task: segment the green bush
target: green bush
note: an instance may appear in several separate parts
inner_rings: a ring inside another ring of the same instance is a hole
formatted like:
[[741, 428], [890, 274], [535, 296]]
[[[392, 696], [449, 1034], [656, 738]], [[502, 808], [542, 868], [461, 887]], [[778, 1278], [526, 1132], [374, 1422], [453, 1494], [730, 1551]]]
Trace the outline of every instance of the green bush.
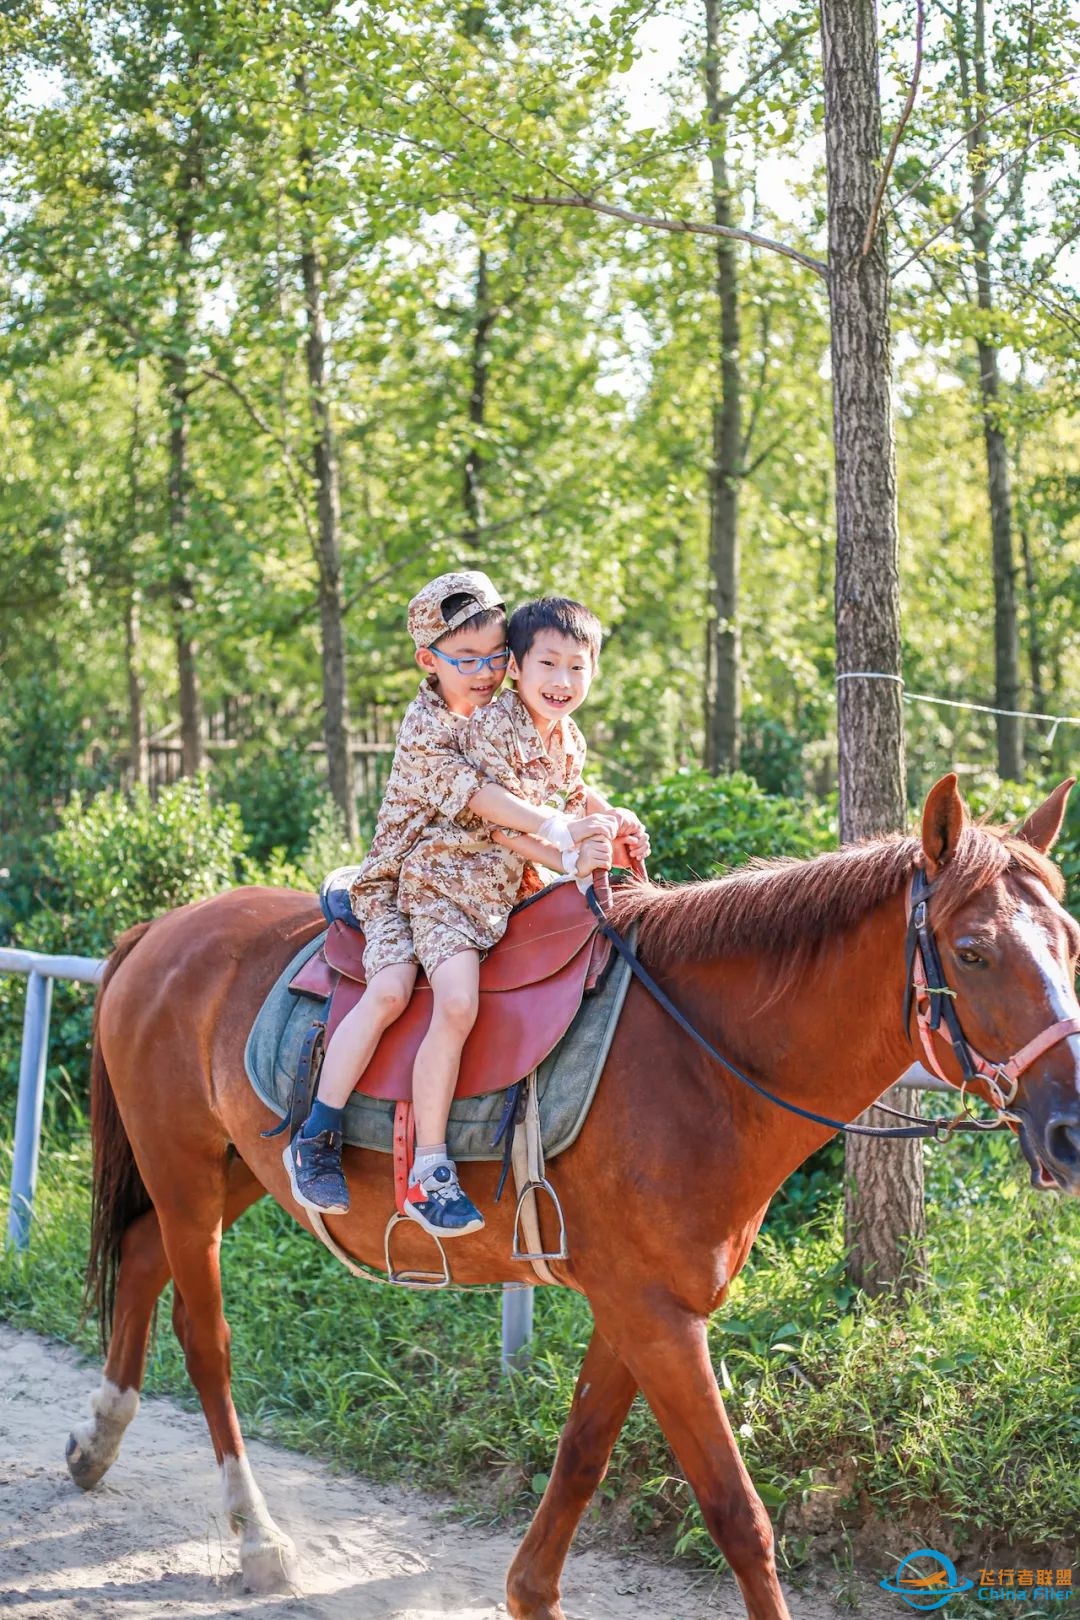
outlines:
[[87, 730], [81, 690], [65, 690], [57, 675], [47, 672], [21, 676], [5, 683], [0, 711], [0, 852], [0, 942], [10, 937], [39, 906], [41, 884], [47, 882], [46, 839], [73, 790], [96, 791], [110, 778], [105, 760], [87, 759]]
[[[255, 859], [238, 805], [222, 803], [203, 778], [188, 778], [169, 786], [153, 799], [143, 788], [129, 794], [109, 789], [86, 801], [76, 793], [59, 812], [59, 826], [42, 840], [38, 858], [43, 875], [38, 887], [38, 906], [19, 927], [15, 943], [22, 948], [50, 953], [100, 957], [109, 954], [118, 935], [134, 924], [244, 882], [316, 890], [327, 870], [350, 859], [341, 814], [323, 790], [307, 800], [308, 829], [296, 859], [279, 847]], [[48, 1103], [67, 1117], [85, 1095], [93, 987], [57, 980], [50, 1029]], [[0, 977], [0, 1096], [13, 1106], [18, 1065], [25, 983], [21, 976]]]
[[297, 746], [270, 748], [219, 761], [210, 780], [211, 793], [219, 803], [237, 806], [246, 835], [249, 857], [258, 862], [281, 857], [289, 861], [298, 861], [308, 845], [314, 821], [326, 797], [324, 779], [311, 755]]
[[830, 805], [766, 794], [753, 778], [743, 773], [714, 777], [703, 771], [687, 769], [633, 795], [631, 803], [649, 829], [653, 852], [648, 865], [651, 876], [671, 882], [712, 877], [723, 870], [743, 864], [752, 857], [809, 856], [836, 845], [835, 809]]
[[[86, 801], [76, 793], [59, 813], [58, 829], [44, 839], [40, 857], [43, 876], [40, 892], [44, 900], [19, 928], [15, 943], [23, 949], [96, 957], [107, 955], [118, 935], [135, 923], [232, 885], [245, 876], [246, 837], [236, 807], [214, 804], [202, 779], [187, 779], [163, 790], [155, 800], [142, 788], [129, 795], [109, 789]], [[59, 980], [55, 985], [46, 1094], [51, 1106], [65, 1097], [85, 1097], [93, 987]], [[13, 1104], [18, 1066], [25, 981], [21, 976], [0, 977], [0, 1072], [9, 1109]]]
[[50, 911], [31, 920], [32, 932], [44, 931], [80, 954], [102, 954], [110, 950], [117, 935], [132, 925], [235, 884], [241, 876], [248, 840], [236, 805], [215, 803], [203, 778], [186, 778], [161, 791], [156, 800], [140, 787], [130, 794], [107, 790], [86, 803], [76, 794], [62, 812], [58, 829], [49, 842], [53, 884]]

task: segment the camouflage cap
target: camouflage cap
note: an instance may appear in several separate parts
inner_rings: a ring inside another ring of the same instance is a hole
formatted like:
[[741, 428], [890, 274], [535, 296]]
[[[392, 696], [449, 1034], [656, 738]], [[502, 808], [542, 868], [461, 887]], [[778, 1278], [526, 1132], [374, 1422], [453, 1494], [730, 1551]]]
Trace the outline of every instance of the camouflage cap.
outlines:
[[[486, 574], [473, 569], [441, 575], [423, 587], [408, 605], [408, 629], [418, 649], [425, 649], [463, 625], [480, 612], [504, 607], [503, 600]], [[453, 601], [452, 611], [447, 612], [444, 605]]]

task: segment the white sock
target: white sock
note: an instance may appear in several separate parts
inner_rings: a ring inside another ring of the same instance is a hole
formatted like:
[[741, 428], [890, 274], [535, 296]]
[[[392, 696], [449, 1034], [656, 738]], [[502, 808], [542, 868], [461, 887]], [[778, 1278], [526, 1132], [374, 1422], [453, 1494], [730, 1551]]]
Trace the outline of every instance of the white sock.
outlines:
[[417, 1149], [409, 1179], [410, 1186], [422, 1180], [441, 1163], [452, 1163], [448, 1156], [446, 1142]]

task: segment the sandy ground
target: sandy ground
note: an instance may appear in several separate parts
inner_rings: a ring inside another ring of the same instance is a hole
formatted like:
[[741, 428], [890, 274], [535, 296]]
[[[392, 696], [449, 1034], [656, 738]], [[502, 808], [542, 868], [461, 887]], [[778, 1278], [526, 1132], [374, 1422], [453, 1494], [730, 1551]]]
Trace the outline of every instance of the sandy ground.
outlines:
[[[70, 1424], [82, 1417], [100, 1375], [63, 1346], [0, 1326], [0, 1609], [26, 1620], [404, 1620], [491, 1620], [504, 1615], [504, 1577], [516, 1543], [513, 1534], [464, 1528], [431, 1498], [332, 1473], [314, 1460], [255, 1442], [250, 1449], [253, 1469], [277, 1521], [293, 1538], [300, 1552], [304, 1597], [246, 1595], [240, 1587], [235, 1543], [222, 1515], [217, 1469], [201, 1414], [187, 1413], [165, 1399], [145, 1400], [111, 1471], [94, 1491], [82, 1494], [71, 1482], [62, 1456]], [[562, 1587], [569, 1620], [741, 1620], [745, 1613], [732, 1581], [705, 1579], [642, 1560], [589, 1551], [571, 1555]], [[794, 1620], [835, 1620], [830, 1591], [790, 1593]], [[896, 1603], [866, 1585], [860, 1612], [867, 1620], [896, 1615]]]

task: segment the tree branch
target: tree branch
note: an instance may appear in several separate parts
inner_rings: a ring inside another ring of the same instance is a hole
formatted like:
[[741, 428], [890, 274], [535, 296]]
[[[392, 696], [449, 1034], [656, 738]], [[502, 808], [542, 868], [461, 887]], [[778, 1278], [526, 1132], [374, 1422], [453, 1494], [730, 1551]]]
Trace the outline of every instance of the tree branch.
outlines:
[[[548, 501], [535, 507], [490, 524], [442, 533], [424, 541], [422, 545], [410, 551], [390, 564], [373, 577], [365, 578], [361, 586], [343, 601], [342, 614], [347, 616], [364, 594], [376, 589], [403, 569], [438, 547], [464, 539], [472, 540], [487, 536], [542, 515], [556, 508], [558, 502]], [[310, 604], [305, 602], [285, 625], [285, 630], [291, 630], [309, 617]]]
[[[985, 197], [1020, 163], [1025, 161], [1029, 149], [1045, 141], [1062, 135], [1069, 136], [1074, 133], [1065, 126], [1040, 133], [1016, 158], [988, 177], [983, 174], [980, 197]], [[900, 274], [935, 241], [959, 224], [971, 205], [965, 202], [949, 219], [920, 244], [917, 249], [895, 270], [891, 273], [894, 278]]]
[[748, 464], [743, 469], [743, 477], [748, 480], [790, 436], [790, 430], [785, 430], [768, 443], [762, 451]]
[[707, 223], [642, 215], [583, 195], [564, 197], [541, 196], [513, 193], [512, 201], [532, 206], [585, 209], [619, 220], [626, 224], [678, 234], [691, 234], [712, 237], [726, 237], [776, 252], [800, 264], [823, 278], [827, 277], [827, 267], [825, 263], [784, 244], [750, 231]]
[[307, 537], [314, 545], [314, 537], [310, 517], [311, 490], [298, 476], [293, 465], [294, 458], [287, 442], [276, 430], [236, 381], [226, 373], [206, 364], [198, 364], [197, 371], [207, 379], [218, 382], [235, 396], [256, 426], [281, 452], [283, 470], [296, 499]]
[[720, 98], [719, 112], [721, 116], [726, 116], [746, 94], [787, 60], [795, 47], [804, 39], [818, 31], [816, 23], [808, 25], [792, 34], [768, 60], [746, 78], [737, 89]]
[[914, 106], [923, 60], [923, 40], [925, 21], [924, 0], [916, 0], [917, 19], [916, 24], [915, 57], [912, 75], [905, 103], [893, 134], [874, 196], [861, 251], [861, 257], [865, 259], [869, 255], [877, 229], [882, 201], [903, 131], [909, 119]]
[[[815, 23], [797, 31], [764, 64], [748, 77], [736, 90], [721, 98], [718, 112], [720, 117], [725, 117], [750, 90], [768, 76], [790, 56], [795, 46], [805, 38], [818, 31]], [[694, 139], [669, 146], [660, 145], [646, 152], [639, 158], [599, 177], [597, 184], [606, 188], [616, 179], [628, 173], [638, 174], [647, 166], [661, 158], [698, 150], [711, 139], [711, 130], [702, 130]]]
[[891, 204], [889, 212], [893, 213], [921, 187], [925, 182], [947, 159], [957, 148], [965, 144], [969, 137], [998, 114], [1042, 94], [1046, 94], [1079, 77], [1080, 70], [1074, 70], [1045, 85], [1031, 89], [1010, 100], [1000, 103], [985, 113], [957, 137], [919, 177], [916, 181]]

